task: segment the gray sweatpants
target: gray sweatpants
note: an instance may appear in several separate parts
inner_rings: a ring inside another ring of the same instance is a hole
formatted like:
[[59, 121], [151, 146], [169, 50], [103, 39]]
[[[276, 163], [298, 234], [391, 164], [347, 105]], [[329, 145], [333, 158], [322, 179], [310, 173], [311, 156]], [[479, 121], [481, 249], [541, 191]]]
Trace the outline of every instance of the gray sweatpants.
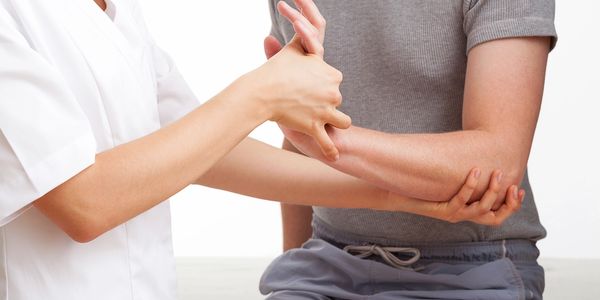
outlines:
[[[365, 258], [360, 258], [343, 250], [348, 245], [332, 240], [325, 240], [317, 234], [314, 238], [306, 242], [302, 248], [288, 251], [271, 263], [260, 280], [260, 291], [270, 300], [281, 300], [371, 299], [375, 300], [418, 299], [541, 299], [544, 287], [544, 269], [537, 264], [538, 250], [533, 242], [526, 240], [512, 240], [444, 245], [410, 246], [420, 251], [419, 259], [406, 268], [392, 266], [380, 255], [375, 254]], [[393, 253], [397, 259], [410, 261], [412, 254]], [[380, 249], [389, 245], [379, 245]]]

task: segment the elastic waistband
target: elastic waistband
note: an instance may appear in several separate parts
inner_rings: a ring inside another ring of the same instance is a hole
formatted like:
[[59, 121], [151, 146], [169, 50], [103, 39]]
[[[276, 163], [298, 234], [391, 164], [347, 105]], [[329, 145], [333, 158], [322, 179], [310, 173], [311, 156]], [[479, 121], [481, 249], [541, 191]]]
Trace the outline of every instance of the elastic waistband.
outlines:
[[377, 245], [383, 247], [398, 247], [415, 248], [419, 250], [421, 254], [421, 260], [472, 261], [492, 261], [503, 258], [509, 258], [514, 261], [536, 261], [539, 256], [539, 251], [534, 241], [523, 239], [515, 239], [491, 241], [470, 242], [446, 244], [413, 244], [377, 237], [370, 237], [366, 239], [354, 234], [337, 230], [315, 216], [313, 216], [313, 238], [321, 239], [341, 249], [349, 245], [362, 246]]

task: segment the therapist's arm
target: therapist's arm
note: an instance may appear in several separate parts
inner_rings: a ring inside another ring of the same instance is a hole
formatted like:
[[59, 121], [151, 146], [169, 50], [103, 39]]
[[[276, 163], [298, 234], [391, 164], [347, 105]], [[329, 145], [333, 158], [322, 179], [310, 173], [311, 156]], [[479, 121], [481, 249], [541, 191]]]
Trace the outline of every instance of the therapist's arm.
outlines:
[[[354, 175], [382, 187], [407, 196], [434, 201], [447, 198], [456, 193], [469, 170], [475, 166], [482, 169], [482, 178], [488, 179], [495, 168], [503, 171], [502, 190], [521, 181], [524, 175], [541, 104], [550, 38], [532, 37], [505, 39], [488, 42], [475, 47], [469, 52], [465, 87], [462, 131], [437, 134], [391, 134], [355, 127], [345, 130], [331, 130], [330, 134], [341, 151], [341, 158], [335, 162], [327, 162], [333, 167], [346, 173]], [[300, 149], [311, 156], [320, 157], [313, 149], [311, 140], [300, 134], [288, 131], [287, 137]], [[481, 196], [487, 187], [486, 180], [482, 180], [476, 190], [475, 198]], [[496, 207], [502, 202], [504, 193], [500, 193]]]
[[339, 104], [339, 85], [341, 78], [339, 72], [324, 63], [320, 57], [305, 54], [299, 40], [295, 40], [276, 56], [259, 68], [242, 77], [205, 104], [169, 126], [149, 135], [98, 154], [94, 164], [34, 202], [33, 204], [76, 241], [86, 242], [151, 208], [192, 183], [230, 151], [256, 127], [267, 120], [289, 123], [319, 136], [323, 123], [336, 123], [343, 128], [349, 126], [349, 119], [334, 108]]

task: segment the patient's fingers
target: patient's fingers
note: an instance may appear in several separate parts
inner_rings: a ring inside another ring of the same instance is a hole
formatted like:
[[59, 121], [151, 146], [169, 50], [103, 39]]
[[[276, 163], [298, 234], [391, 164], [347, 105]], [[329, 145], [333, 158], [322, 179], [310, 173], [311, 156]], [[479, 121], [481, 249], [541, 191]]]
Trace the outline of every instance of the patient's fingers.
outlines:
[[293, 24], [295, 32], [301, 37], [302, 43], [308, 53], [315, 54], [321, 56], [323, 55], [323, 48], [318, 29], [311, 24], [306, 17], [283, 1], [280, 1], [277, 6], [280, 13], [282, 15], [291, 23]]
[[481, 214], [485, 213], [491, 210], [495, 202], [498, 198], [500, 191], [500, 186], [502, 181], [503, 173], [499, 170], [495, 170], [492, 174], [487, 190], [481, 200], [475, 203], [478, 204]]
[[447, 221], [454, 223], [467, 220], [463, 216], [463, 210], [468, 207], [468, 202], [472, 196], [477, 185], [478, 184], [481, 173], [478, 168], [473, 168], [469, 174], [465, 182], [457, 194], [448, 202], [437, 203], [437, 206]]
[[495, 211], [490, 211], [471, 220], [472, 221], [479, 224], [491, 226], [498, 226], [502, 224], [513, 214], [520, 209], [524, 194], [524, 191], [518, 192], [518, 186], [514, 185], [508, 189], [505, 203], [501, 206], [499, 210]]
[[494, 213], [495, 217], [493, 221], [489, 225], [498, 226], [502, 224], [511, 216], [521, 208], [525, 195], [525, 191], [523, 190], [518, 191], [518, 186], [512, 186], [509, 195], [506, 200], [505, 204], [502, 205], [499, 210]]
[[301, 39], [304, 47], [307, 52], [311, 54], [317, 55], [322, 58], [324, 54], [324, 49], [317, 36], [314, 35], [307, 27], [304, 22], [298, 21], [293, 21], [293, 27], [295, 31]]
[[280, 1], [277, 7], [280, 14], [284, 16], [290, 23], [294, 23], [295, 21], [299, 21], [303, 23], [311, 33], [315, 35], [316, 38], [319, 38], [319, 32], [317, 28], [301, 13], [297, 10], [293, 8], [283, 1]]
[[481, 172], [478, 168], [473, 168], [469, 174], [464, 184], [456, 195], [451, 199], [449, 206], [451, 210], [457, 211], [465, 207], [467, 203], [471, 198], [476, 188], [480, 178]]
[[267, 59], [269, 59], [280, 51], [282, 47], [280, 42], [274, 37], [274, 36], [270, 35], [265, 38], [264, 43], [264, 49]]
[[318, 31], [319, 33], [319, 39], [321, 43], [325, 40], [324, 39], [326, 24], [325, 18], [322, 15], [313, 0], [294, 0], [295, 3], [299, 10]]
[[497, 170], [492, 173], [488, 187], [488, 189], [480, 200], [472, 203], [465, 208], [461, 211], [460, 217], [467, 220], [471, 220], [475, 219], [479, 216], [485, 215], [492, 210], [491, 208], [495, 200], [498, 196], [500, 185], [500, 181], [502, 178], [502, 171]]

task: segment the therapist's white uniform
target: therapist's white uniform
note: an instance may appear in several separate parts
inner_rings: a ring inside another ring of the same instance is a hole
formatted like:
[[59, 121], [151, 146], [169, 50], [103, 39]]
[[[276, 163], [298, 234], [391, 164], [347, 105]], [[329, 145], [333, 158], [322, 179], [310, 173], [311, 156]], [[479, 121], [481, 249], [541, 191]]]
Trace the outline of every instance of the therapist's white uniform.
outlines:
[[19, 300], [61, 300], [176, 299], [176, 277], [172, 247], [169, 203], [165, 202], [87, 244], [77, 244], [30, 204], [38, 198], [94, 163], [95, 154], [144, 136], [187, 113], [199, 104], [170, 61], [154, 44], [146, 29], [137, 3], [132, 0], [113, 0], [106, 14], [91, 0], [0, 0], [0, 299]]

